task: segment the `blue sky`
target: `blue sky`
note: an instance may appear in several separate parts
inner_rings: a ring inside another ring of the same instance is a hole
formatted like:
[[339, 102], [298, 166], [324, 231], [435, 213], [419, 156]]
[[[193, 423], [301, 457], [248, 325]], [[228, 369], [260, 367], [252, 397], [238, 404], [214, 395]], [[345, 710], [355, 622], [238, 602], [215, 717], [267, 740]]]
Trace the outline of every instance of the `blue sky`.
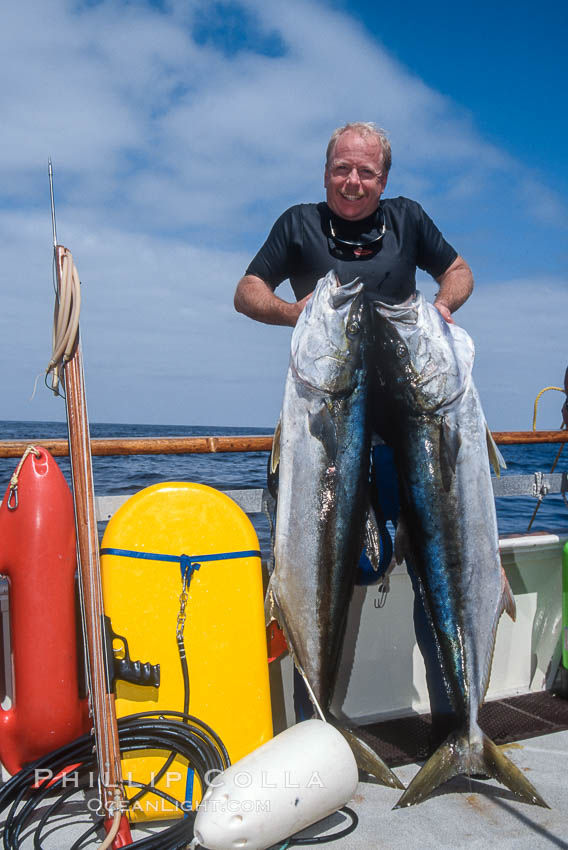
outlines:
[[[386, 196], [406, 195], [419, 201], [474, 270], [477, 290], [457, 316], [477, 343], [476, 379], [492, 429], [530, 428], [533, 398], [543, 386], [561, 383], [568, 358], [566, 339], [567, 188], [564, 37], [567, 17], [562, 3], [509, 2], [376, 4], [343, 0], [214, 3], [207, 0], [22, 0], [3, 11], [0, 60], [7, 85], [3, 87], [0, 222], [4, 251], [0, 329], [5, 419], [63, 419], [63, 405], [40, 384], [32, 401], [33, 382], [49, 362], [52, 301], [47, 157], [53, 157], [59, 239], [73, 252], [83, 284], [82, 332], [90, 418], [99, 421], [270, 426], [277, 420], [287, 365], [290, 330], [255, 324], [232, 310], [233, 288], [277, 216], [290, 204], [322, 199], [323, 153], [333, 128], [349, 120], [374, 120], [390, 132], [394, 161]], [[561, 395], [550, 393], [542, 402], [539, 427], [558, 428]], [[432, 298], [436, 287], [421, 273], [419, 286]]]
[[568, 191], [565, 151], [561, 139], [568, 129], [566, 110], [562, 108], [562, 88], [567, 82], [566, 66], [562, 60], [568, 22], [568, 10], [565, 3], [549, 0], [536, 4], [527, 0], [481, 0], [458, 3], [436, 0], [428, 3], [382, 4], [371, 2], [342, 2], [338, 0], [337, 7], [354, 12], [363, 22], [369, 33], [379, 39], [386, 49], [427, 83], [473, 112], [476, 125], [485, 138], [538, 168], [559, 190]]

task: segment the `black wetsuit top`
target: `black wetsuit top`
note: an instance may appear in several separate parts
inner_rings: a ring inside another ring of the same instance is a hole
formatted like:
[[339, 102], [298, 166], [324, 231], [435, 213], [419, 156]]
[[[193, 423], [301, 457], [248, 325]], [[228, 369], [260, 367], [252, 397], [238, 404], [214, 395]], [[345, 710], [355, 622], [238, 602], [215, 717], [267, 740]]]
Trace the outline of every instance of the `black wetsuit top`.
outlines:
[[[367, 219], [351, 222], [334, 215], [326, 203], [296, 205], [284, 212], [275, 223], [266, 241], [245, 272], [259, 277], [274, 290], [281, 282], [289, 278], [297, 301], [312, 292], [316, 284], [330, 269], [334, 269], [343, 284], [358, 276], [364, 281], [369, 300], [377, 299], [392, 304], [401, 302], [414, 293], [416, 288], [415, 274], [417, 266], [436, 278], [443, 274], [458, 255], [418, 203], [403, 197], [380, 200], [378, 210]], [[384, 223], [386, 229], [383, 238], [362, 248], [353, 248], [334, 241], [331, 230], [343, 241], [367, 242], [380, 234]]]

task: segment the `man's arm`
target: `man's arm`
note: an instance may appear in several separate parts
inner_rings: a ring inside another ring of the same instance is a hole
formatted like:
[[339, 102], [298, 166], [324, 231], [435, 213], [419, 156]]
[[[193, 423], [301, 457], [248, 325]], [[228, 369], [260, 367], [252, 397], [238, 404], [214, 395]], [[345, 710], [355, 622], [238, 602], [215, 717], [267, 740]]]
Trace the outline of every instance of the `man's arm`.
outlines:
[[235, 309], [253, 319], [268, 324], [294, 327], [304, 306], [310, 298], [311, 294], [296, 303], [287, 302], [276, 296], [268, 284], [259, 277], [250, 274], [244, 276], [240, 281], [235, 292], [234, 303]]
[[464, 304], [472, 292], [474, 283], [472, 272], [466, 261], [459, 255], [444, 273], [436, 279], [439, 285], [439, 289], [434, 304], [446, 321], [453, 324], [451, 314]]

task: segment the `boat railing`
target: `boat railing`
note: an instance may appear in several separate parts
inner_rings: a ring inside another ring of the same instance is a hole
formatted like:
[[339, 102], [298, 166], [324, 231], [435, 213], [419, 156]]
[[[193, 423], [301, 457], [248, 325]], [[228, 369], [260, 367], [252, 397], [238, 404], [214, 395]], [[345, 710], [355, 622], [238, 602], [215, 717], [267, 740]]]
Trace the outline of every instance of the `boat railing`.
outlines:
[[[190, 436], [114, 438], [91, 438], [91, 451], [93, 456], [194, 454], [269, 452], [272, 447], [272, 435], [218, 435], [214, 436]], [[566, 501], [568, 490], [568, 472], [550, 472], [535, 471], [531, 474], [510, 474], [492, 479], [495, 497], [531, 497], [542, 500], [547, 495], [561, 494]], [[508, 445], [562, 443], [568, 442], [568, 430], [550, 431], [515, 431], [493, 432], [493, 438], [498, 445]], [[269, 516], [272, 507], [268, 490], [261, 488], [246, 488], [226, 491], [241, 507], [247, 514], [264, 514]], [[116, 495], [103, 495], [96, 498], [97, 518], [99, 522], [106, 522], [132, 493]], [[32, 440], [5, 440], [0, 442], [0, 458], [19, 458]], [[39, 439], [38, 443], [57, 457], [65, 456], [69, 454], [68, 441], [64, 439]]]
[[[91, 452], [93, 456], [175, 454], [202, 454], [224, 452], [269, 452], [272, 447], [272, 435], [231, 435], [110, 438], [91, 438]], [[493, 432], [492, 436], [498, 445], [561, 443], [568, 442], [568, 430], [557, 430], [553, 431], [517, 431]], [[0, 458], [19, 458], [32, 440], [0, 440]], [[43, 438], [37, 441], [54, 456], [65, 456], [69, 454], [68, 441], [64, 439]]]

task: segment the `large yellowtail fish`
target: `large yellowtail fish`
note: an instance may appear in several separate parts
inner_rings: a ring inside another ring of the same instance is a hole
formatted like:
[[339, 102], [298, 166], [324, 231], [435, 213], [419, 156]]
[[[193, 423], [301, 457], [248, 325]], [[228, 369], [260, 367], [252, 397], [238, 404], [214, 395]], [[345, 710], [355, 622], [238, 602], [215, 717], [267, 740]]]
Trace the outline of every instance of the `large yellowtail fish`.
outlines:
[[424, 601], [434, 632], [444, 683], [455, 714], [455, 729], [419, 771], [396, 806], [416, 804], [443, 782], [458, 774], [483, 775], [496, 778], [525, 802], [546, 805], [526, 777], [481, 730], [477, 717], [487, 689], [498, 622], [504, 609], [514, 618], [514, 601], [500, 561], [496, 515], [490, 475], [490, 457], [497, 465], [501, 457], [490, 435], [472, 377], [474, 346], [464, 329], [446, 323], [437, 310], [418, 293], [415, 299], [395, 307], [375, 301], [373, 313], [375, 345], [376, 417], [381, 433], [393, 447], [398, 471], [403, 523], [398, 528], [395, 549], [409, 559], [420, 577]]
[[[327, 718], [358, 562], [362, 550], [369, 495], [368, 490], [370, 443], [367, 400], [370, 309], [363, 296], [363, 283], [357, 280], [341, 286], [332, 271], [320, 281], [294, 328], [280, 424], [276, 430], [271, 469], [278, 467], [278, 497], [274, 551], [275, 567], [267, 593], [267, 616], [277, 618], [284, 631], [296, 666], [303, 677], [311, 698], [322, 719]], [[392, 787], [403, 787], [395, 775], [366, 743], [343, 725], [342, 730], [351, 745], [360, 768]]]

